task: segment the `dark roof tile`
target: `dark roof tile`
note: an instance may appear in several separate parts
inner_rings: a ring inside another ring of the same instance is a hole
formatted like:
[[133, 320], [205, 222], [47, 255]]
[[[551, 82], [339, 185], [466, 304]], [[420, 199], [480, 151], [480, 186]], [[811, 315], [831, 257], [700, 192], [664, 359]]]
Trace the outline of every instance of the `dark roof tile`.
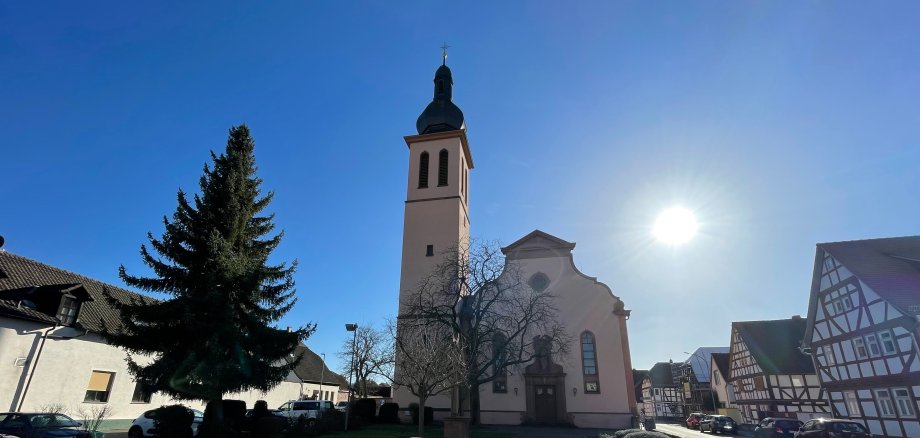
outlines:
[[738, 331], [749, 350], [753, 358], [766, 374], [814, 374], [815, 370], [810, 356], [801, 352], [800, 348], [806, 326], [806, 320], [802, 318], [762, 321], [732, 322], [733, 328]]

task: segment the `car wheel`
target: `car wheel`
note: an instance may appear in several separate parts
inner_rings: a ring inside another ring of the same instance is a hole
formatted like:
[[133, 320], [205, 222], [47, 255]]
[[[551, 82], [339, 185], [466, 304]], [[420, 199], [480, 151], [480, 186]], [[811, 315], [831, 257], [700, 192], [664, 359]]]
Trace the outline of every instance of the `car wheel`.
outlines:
[[129, 430], [128, 435], [129, 438], [144, 438], [143, 432], [141, 428], [138, 426], [134, 426]]
[[308, 428], [313, 429], [315, 428], [316, 424], [316, 420], [314, 419], [309, 419], [307, 423]]

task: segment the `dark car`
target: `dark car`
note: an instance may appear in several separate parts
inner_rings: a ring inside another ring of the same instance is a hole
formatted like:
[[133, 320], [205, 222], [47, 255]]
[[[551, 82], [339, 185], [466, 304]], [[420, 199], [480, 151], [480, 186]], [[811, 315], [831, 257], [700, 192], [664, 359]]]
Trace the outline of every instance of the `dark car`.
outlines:
[[731, 417], [723, 415], [708, 415], [701, 420], [700, 419], [699, 430], [702, 432], [708, 431], [712, 433], [730, 433], [728, 434], [736, 433], [737, 429], [737, 425]]
[[794, 419], [780, 418], [765, 418], [754, 428], [754, 438], [791, 438], [803, 426], [803, 422]]
[[826, 419], [813, 419], [805, 423], [794, 436], [797, 438], [826, 438], [830, 437], [841, 438], [870, 438], [870, 434], [862, 424], [848, 420]]
[[686, 427], [693, 429], [698, 429], [700, 420], [705, 416], [705, 414], [699, 413], [691, 413], [685, 422]]
[[15, 413], [0, 413], [0, 434], [23, 438], [92, 438], [91, 432], [80, 430], [80, 423], [63, 414], [47, 413]]

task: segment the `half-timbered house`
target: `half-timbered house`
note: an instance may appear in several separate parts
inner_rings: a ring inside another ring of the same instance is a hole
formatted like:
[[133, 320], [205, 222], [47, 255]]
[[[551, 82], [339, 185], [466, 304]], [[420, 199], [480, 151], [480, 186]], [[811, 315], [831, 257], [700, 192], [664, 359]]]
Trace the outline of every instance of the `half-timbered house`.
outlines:
[[643, 415], [647, 418], [678, 418], [682, 416], [682, 396], [681, 389], [674, 379], [672, 371], [673, 364], [668, 362], [658, 362], [650, 369], [648, 374], [642, 381]]
[[821, 384], [827, 392], [835, 416], [862, 422], [873, 435], [891, 437], [920, 437], [920, 425], [917, 414], [920, 409], [920, 360], [917, 347], [920, 334], [920, 237], [901, 237], [817, 244], [808, 314], [808, 323], [803, 342], [811, 351]]
[[806, 320], [798, 316], [791, 319], [763, 321], [732, 322], [730, 357], [730, 379], [742, 416], [746, 422], [753, 423], [767, 417], [782, 417], [804, 419], [826, 416], [828, 411], [827, 402], [821, 389], [810, 357], [801, 351], [801, 337], [805, 331]]

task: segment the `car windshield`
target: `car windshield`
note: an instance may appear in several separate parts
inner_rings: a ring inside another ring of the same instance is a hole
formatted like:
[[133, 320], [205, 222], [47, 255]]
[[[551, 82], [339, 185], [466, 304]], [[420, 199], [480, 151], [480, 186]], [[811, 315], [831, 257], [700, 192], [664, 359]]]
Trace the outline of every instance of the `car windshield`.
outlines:
[[866, 432], [864, 428], [861, 424], [856, 423], [842, 422], [838, 422], [836, 423], [831, 423], [829, 429], [835, 432]]
[[196, 419], [200, 419], [203, 418], [203, 414], [201, 411], [195, 410], [193, 409], [194, 416]]
[[46, 427], [75, 427], [79, 425], [76, 422], [67, 416], [59, 414], [45, 414], [41, 415], [38, 415], [31, 417], [30, 422], [32, 426], [37, 428]]

